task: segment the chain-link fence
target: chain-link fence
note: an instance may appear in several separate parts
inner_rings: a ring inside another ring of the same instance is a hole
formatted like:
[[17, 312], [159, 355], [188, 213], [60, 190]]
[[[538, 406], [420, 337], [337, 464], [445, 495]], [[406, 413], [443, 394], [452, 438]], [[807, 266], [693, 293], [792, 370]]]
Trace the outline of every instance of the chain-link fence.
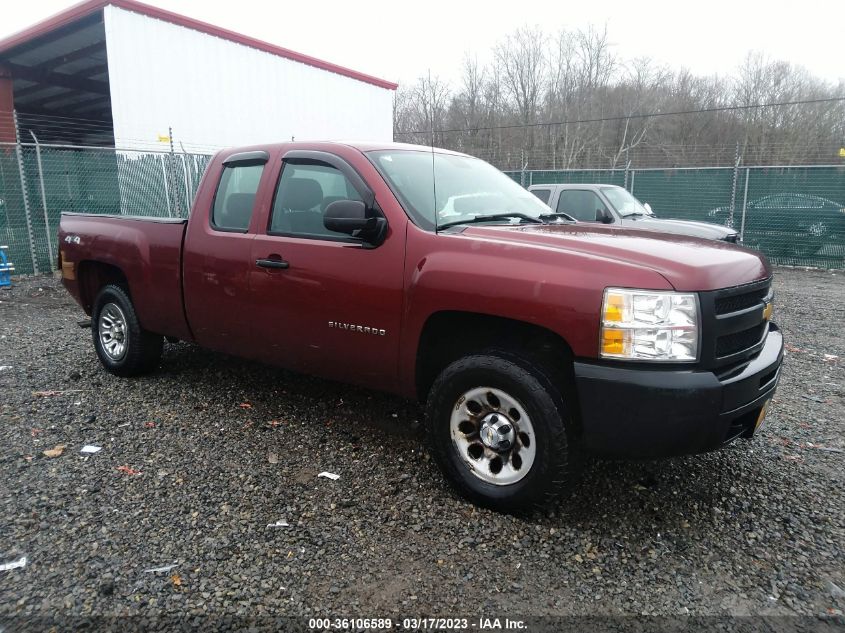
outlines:
[[[729, 224], [742, 233], [744, 243], [765, 253], [773, 263], [845, 269], [845, 166], [813, 166], [791, 166], [648, 169], [603, 169], [510, 171], [506, 173], [525, 186], [549, 183], [605, 183], [623, 186], [644, 202], [650, 203], [657, 216]], [[55, 265], [57, 225], [62, 211], [114, 214], [186, 217], [198, 183], [210, 158], [204, 155], [29, 144], [0, 145], [0, 243], [6, 246], [19, 274], [50, 271]]]
[[729, 225], [739, 231], [745, 244], [761, 251], [775, 264], [838, 268], [845, 268], [845, 166], [768, 166], [757, 167], [591, 170], [547, 170], [506, 172], [524, 186], [555, 183], [592, 183], [617, 185], [626, 188], [640, 200], [649, 203], [658, 217], [700, 221]]
[[32, 144], [0, 145], [0, 243], [9, 247], [8, 256], [15, 264], [17, 274], [49, 271], [55, 267], [57, 250], [56, 237], [61, 213], [66, 211], [103, 214], [187, 217], [196, 188], [210, 157], [206, 155], [125, 151], [107, 148], [36, 145]]

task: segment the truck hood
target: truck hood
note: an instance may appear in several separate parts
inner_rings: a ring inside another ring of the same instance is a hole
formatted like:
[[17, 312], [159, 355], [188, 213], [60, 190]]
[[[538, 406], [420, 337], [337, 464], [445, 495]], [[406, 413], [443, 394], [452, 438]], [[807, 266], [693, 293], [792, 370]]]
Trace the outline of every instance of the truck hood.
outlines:
[[705, 222], [669, 219], [640, 216], [622, 218], [622, 224], [624, 228], [646, 229], [713, 240], [724, 240], [727, 236], [736, 234], [735, 230], [724, 226]]
[[500, 225], [468, 226], [462, 231], [462, 236], [508, 242], [525, 247], [550, 249], [636, 265], [653, 270], [662, 276], [678, 291], [706, 291], [736, 286], [767, 278], [771, 275], [771, 269], [763, 256], [753, 251], [727, 243], [686, 236], [587, 224], [561, 224], [557, 225]]

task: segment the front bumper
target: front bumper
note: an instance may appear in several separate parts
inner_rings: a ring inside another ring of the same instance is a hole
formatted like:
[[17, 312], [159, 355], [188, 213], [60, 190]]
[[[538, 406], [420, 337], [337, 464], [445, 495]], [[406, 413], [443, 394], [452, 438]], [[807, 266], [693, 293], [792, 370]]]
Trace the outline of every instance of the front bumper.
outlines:
[[783, 338], [776, 326], [772, 325], [761, 352], [737, 374], [721, 380], [712, 372], [691, 370], [666, 370], [584, 362], [576, 362], [574, 367], [580, 406], [584, 445], [587, 450], [601, 455], [632, 458], [653, 458], [704, 452], [716, 449], [737, 438], [751, 436], [762, 408], [775, 392], [783, 359]]

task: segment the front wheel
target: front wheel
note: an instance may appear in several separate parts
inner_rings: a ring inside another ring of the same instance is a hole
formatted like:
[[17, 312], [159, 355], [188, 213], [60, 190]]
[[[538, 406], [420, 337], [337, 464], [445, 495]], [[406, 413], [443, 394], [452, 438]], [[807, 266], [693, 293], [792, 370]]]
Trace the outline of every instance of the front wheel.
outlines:
[[565, 419], [568, 413], [561, 393], [541, 366], [504, 354], [494, 352], [465, 357], [449, 365], [436, 380], [429, 395], [426, 410], [428, 436], [433, 456], [452, 485], [464, 496], [473, 502], [502, 512], [522, 512], [548, 506], [567, 488], [572, 476], [572, 463]]
[[163, 343], [162, 336], [145, 331], [141, 327], [129, 295], [123, 287], [111, 284], [102, 288], [95, 300], [92, 315], [92, 331], [94, 347], [101, 362], [108, 371], [118, 376], [132, 376], [150, 372], [156, 367], [161, 356]]

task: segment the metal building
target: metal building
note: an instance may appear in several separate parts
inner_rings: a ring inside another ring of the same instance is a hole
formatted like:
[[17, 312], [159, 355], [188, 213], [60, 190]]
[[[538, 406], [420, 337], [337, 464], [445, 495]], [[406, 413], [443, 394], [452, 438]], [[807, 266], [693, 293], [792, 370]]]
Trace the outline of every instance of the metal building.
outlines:
[[76, 145], [110, 145], [128, 149], [148, 150], [167, 142], [170, 128], [178, 150], [205, 152], [217, 147], [290, 139], [392, 139], [392, 100], [396, 84], [132, 0], [87, 0], [0, 42], [0, 142], [16, 142], [13, 110], [43, 142]]

